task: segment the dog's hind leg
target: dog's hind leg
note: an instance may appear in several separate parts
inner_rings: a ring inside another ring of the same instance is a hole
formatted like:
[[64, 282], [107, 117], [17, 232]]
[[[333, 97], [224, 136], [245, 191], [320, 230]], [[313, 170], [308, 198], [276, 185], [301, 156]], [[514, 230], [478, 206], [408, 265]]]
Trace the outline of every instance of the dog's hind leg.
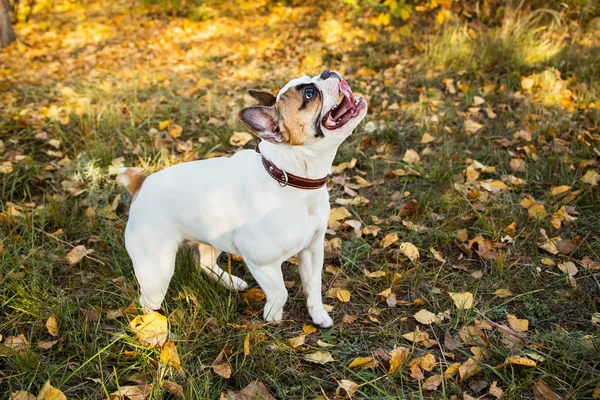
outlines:
[[219, 267], [216, 261], [221, 252], [212, 246], [200, 242], [194, 249], [197, 263], [201, 269], [210, 279], [219, 283], [230, 290], [243, 291], [248, 288], [248, 284], [240, 278], [230, 274]]
[[175, 258], [178, 247], [177, 241], [152, 231], [151, 232], [140, 230], [133, 232], [126, 229], [126, 248], [132, 260], [136, 277], [139, 284], [141, 293], [140, 304], [144, 310], [148, 311], [153, 310], [159, 310], [166, 294], [170, 282], [174, 272], [175, 264]]

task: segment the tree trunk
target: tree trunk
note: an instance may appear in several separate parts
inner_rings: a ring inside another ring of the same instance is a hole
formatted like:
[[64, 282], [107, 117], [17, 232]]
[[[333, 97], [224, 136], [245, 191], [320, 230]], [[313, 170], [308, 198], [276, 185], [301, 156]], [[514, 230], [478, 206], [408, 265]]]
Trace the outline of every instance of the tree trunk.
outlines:
[[0, 48], [7, 46], [11, 42], [15, 40], [15, 38], [9, 13], [9, 9], [8, 0], [0, 0]]

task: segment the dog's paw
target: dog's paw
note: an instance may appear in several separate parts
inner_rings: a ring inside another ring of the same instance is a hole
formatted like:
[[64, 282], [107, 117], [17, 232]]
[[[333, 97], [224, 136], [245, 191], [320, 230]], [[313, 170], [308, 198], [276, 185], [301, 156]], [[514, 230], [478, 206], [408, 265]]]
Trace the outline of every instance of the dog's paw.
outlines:
[[328, 328], [333, 326], [333, 321], [331, 317], [329, 315], [324, 309], [319, 309], [321, 310], [313, 311], [310, 313], [314, 324], [319, 326], [322, 328]]
[[263, 315], [264, 320], [268, 322], [279, 322], [282, 320], [283, 314], [283, 307], [280, 307], [271, 303], [266, 302], [268, 303], [265, 304]]
[[231, 277], [230, 287], [232, 290], [239, 291], [243, 291], [247, 290], [249, 286], [247, 282], [242, 279], [235, 276]]

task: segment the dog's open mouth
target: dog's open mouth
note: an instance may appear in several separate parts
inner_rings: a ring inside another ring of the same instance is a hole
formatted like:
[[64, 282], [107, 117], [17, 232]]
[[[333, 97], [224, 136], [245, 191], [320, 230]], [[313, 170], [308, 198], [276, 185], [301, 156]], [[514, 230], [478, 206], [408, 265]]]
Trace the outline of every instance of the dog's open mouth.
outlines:
[[357, 116], [362, 109], [367, 105], [361, 96], [356, 100], [348, 84], [344, 80], [340, 80], [340, 93], [343, 97], [341, 102], [337, 104], [327, 113], [323, 119], [323, 126], [328, 129], [331, 130], [339, 128], [343, 126], [352, 119]]

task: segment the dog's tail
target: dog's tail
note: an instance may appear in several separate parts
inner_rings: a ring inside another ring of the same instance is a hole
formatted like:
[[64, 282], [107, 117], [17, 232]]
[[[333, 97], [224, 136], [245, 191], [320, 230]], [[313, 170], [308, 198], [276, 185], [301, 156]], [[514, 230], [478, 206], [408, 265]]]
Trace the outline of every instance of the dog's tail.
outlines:
[[117, 182], [122, 185], [125, 186], [132, 198], [132, 202], [136, 198], [138, 193], [142, 186], [147, 176], [143, 172], [141, 168], [131, 167], [124, 168], [119, 168], [119, 174], [117, 177]]

